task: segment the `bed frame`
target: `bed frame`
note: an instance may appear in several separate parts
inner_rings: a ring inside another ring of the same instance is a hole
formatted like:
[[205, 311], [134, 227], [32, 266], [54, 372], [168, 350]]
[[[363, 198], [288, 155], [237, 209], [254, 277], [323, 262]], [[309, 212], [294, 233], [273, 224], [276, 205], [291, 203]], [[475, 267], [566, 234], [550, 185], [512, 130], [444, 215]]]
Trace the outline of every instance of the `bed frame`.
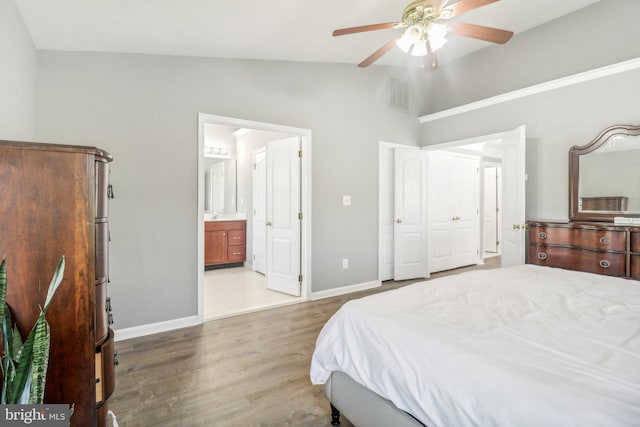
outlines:
[[330, 402], [331, 408], [331, 425], [340, 425], [340, 417], [342, 412], [355, 426], [380, 427], [427, 427], [406, 412], [397, 408], [391, 401], [387, 400], [356, 382], [343, 372], [334, 371], [325, 384], [325, 395]]

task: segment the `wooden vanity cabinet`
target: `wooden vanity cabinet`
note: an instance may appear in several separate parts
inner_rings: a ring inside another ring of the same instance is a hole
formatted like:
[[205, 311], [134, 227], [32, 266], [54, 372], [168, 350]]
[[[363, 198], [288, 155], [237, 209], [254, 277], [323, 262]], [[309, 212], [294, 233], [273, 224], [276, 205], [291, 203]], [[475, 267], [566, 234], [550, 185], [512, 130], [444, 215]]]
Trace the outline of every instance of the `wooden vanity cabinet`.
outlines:
[[61, 257], [65, 256], [66, 265], [62, 282], [53, 298], [46, 315], [51, 331], [50, 352], [44, 403], [74, 405], [74, 412], [70, 419], [71, 427], [105, 426], [109, 397], [114, 392], [116, 355], [107, 290], [109, 281], [108, 264], [109, 225], [108, 220], [108, 187], [110, 154], [98, 148], [90, 147], [6, 141], [0, 141], [0, 253], [7, 258], [7, 303], [23, 338], [27, 336], [39, 314], [39, 307], [44, 303], [48, 285]]
[[529, 240], [527, 262], [531, 264], [543, 265], [606, 275], [640, 279], [640, 228], [620, 226], [604, 223], [582, 222], [528, 222]]
[[205, 267], [232, 266], [242, 266], [246, 258], [246, 220], [233, 220], [229, 221], [209, 221], [205, 222]]

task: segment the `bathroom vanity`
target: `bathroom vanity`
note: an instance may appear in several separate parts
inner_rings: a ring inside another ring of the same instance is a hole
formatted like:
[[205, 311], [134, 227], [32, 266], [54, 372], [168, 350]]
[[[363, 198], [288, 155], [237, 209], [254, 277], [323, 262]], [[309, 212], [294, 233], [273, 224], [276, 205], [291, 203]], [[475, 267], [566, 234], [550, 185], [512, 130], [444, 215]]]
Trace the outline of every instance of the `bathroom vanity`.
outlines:
[[215, 219], [205, 221], [204, 234], [205, 269], [212, 268], [230, 267], [243, 266], [246, 256], [246, 220], [230, 219]]

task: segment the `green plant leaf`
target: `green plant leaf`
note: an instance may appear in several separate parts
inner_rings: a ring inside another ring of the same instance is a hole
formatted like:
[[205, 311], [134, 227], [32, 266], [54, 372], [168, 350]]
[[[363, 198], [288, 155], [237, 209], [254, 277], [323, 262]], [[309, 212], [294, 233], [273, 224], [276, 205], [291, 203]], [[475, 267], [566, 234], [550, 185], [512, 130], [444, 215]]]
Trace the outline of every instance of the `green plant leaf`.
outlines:
[[0, 319], [4, 319], [5, 317], [4, 315], [6, 303], [7, 282], [6, 263], [6, 257], [3, 257], [2, 261], [0, 265]]
[[62, 257], [50, 283], [44, 305], [41, 309], [38, 319], [24, 342], [23, 342], [16, 324], [12, 330], [11, 312], [6, 302], [6, 290], [7, 284], [5, 259], [0, 266], [0, 314], [2, 314], [2, 326], [1, 331], [4, 343], [4, 353], [2, 366], [4, 378], [0, 404], [39, 404], [43, 402], [50, 347], [50, 328], [45, 316], [47, 310], [55, 293], [62, 281], [64, 273], [65, 259]]
[[65, 266], [65, 258], [63, 255], [55, 271], [49, 286], [43, 309], [42, 309], [45, 314], [48, 307], [56, 291], [61, 283], [63, 279]]
[[49, 357], [50, 341], [50, 327], [45, 318], [45, 313], [41, 312], [35, 327], [34, 347], [31, 365], [29, 394], [28, 403], [33, 404], [39, 404], [43, 403], [46, 378]]
[[16, 360], [18, 351], [23, 347], [23, 343], [20, 332], [16, 324], [14, 324], [14, 327], [9, 338], [9, 345], [8, 354], [14, 361]]
[[14, 340], [13, 335], [13, 331], [11, 328], [11, 319], [10, 310], [6, 303], [4, 305], [4, 315], [2, 321], [3, 347], [4, 353], [2, 363], [3, 380], [2, 394], [0, 402], [4, 403], [7, 389], [8, 381], [7, 379], [10, 371], [9, 363], [13, 363], [13, 344]]

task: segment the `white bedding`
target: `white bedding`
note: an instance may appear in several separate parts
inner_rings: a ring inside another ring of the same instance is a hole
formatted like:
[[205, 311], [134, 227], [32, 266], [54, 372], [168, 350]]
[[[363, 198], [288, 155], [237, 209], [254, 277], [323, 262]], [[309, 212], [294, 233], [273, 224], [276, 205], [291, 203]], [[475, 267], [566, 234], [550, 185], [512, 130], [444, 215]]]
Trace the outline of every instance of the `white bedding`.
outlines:
[[430, 427], [499, 426], [527, 427], [594, 426], [640, 426], [640, 282], [586, 273], [528, 265], [494, 270], [481, 270], [427, 281], [348, 302], [325, 325], [318, 338], [311, 365], [311, 379], [314, 384], [324, 384], [332, 371], [343, 371], [356, 381], [408, 412]]

